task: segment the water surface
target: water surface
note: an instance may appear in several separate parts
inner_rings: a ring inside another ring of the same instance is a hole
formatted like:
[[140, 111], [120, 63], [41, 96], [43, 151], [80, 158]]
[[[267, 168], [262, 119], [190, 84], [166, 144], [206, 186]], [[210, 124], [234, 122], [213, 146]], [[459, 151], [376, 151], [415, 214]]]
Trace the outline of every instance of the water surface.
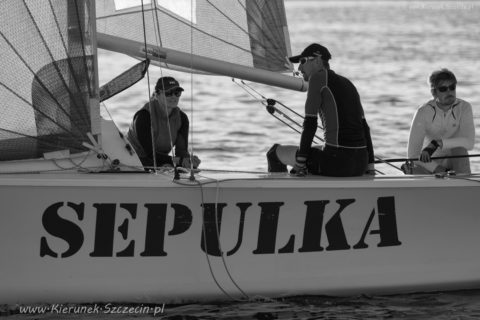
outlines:
[[[473, 106], [475, 121], [478, 127], [480, 112], [480, 61], [477, 56], [480, 51], [480, 3], [475, 1], [292, 1], [285, 1], [293, 54], [298, 54], [309, 43], [318, 42], [328, 47], [332, 54], [331, 66], [336, 72], [349, 77], [358, 88], [370, 127], [376, 154], [381, 157], [388, 158], [406, 157], [406, 152], [410, 122], [417, 107], [432, 98], [426, 79], [433, 70], [443, 67], [451, 69], [456, 75], [459, 82], [456, 96], [470, 102]], [[299, 135], [269, 115], [261, 104], [228, 78], [223, 77], [186, 74], [150, 67], [151, 88], [160, 75], [174, 75], [186, 90], [181, 101], [182, 108], [189, 114], [193, 129], [192, 145], [196, 154], [202, 159], [202, 168], [234, 170], [266, 171], [265, 153], [273, 143], [299, 144]], [[122, 131], [126, 131], [133, 115], [148, 99], [147, 79], [106, 102], [108, 109]], [[100, 61], [100, 82], [104, 83], [136, 62], [128, 57], [101, 50]], [[250, 85], [265, 97], [277, 99], [298, 112], [303, 113], [305, 93], [296, 92], [257, 84]], [[480, 158], [472, 158], [472, 170], [480, 173]], [[379, 164], [379, 168], [387, 173], [398, 174], [397, 170]], [[477, 131], [476, 147], [471, 153], [480, 153], [479, 135]]]

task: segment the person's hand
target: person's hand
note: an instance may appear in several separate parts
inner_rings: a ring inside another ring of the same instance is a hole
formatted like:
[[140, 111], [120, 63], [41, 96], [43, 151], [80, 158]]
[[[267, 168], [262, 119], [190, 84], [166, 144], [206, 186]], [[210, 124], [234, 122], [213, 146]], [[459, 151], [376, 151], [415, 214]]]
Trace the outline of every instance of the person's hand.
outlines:
[[199, 164], [200, 166], [201, 160], [195, 155], [192, 156], [193, 164], [193, 168], [196, 168], [194, 169], [198, 168]]
[[428, 150], [423, 149], [420, 155], [419, 160], [423, 162], [431, 162], [431, 154], [434, 152], [431, 152]]
[[422, 151], [420, 155], [419, 160], [423, 162], [431, 162], [431, 157], [432, 155], [440, 145], [436, 140], [432, 140]]
[[[201, 160], [195, 155], [192, 156], [183, 158], [181, 165], [181, 166], [185, 168], [189, 168], [193, 165], [194, 170], [195, 169], [198, 168], [198, 167], [201, 162]], [[192, 164], [190, 161], [191, 158]]]

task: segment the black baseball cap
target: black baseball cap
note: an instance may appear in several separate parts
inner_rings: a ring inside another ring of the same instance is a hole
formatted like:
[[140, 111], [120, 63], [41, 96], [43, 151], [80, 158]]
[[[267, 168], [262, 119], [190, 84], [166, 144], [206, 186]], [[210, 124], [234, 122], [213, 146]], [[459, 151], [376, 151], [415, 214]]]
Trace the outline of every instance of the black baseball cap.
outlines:
[[315, 43], [308, 45], [305, 49], [304, 49], [300, 55], [289, 57], [289, 60], [293, 63], [299, 63], [300, 59], [306, 57], [313, 57], [321, 55], [322, 60], [329, 61], [327, 60], [331, 59], [331, 55], [327, 48], [319, 44]]
[[159, 78], [155, 87], [155, 91], [170, 91], [174, 89], [178, 90], [179, 91], [184, 91], [184, 90], [181, 86], [180, 88], [179, 82], [172, 77], [163, 77]]

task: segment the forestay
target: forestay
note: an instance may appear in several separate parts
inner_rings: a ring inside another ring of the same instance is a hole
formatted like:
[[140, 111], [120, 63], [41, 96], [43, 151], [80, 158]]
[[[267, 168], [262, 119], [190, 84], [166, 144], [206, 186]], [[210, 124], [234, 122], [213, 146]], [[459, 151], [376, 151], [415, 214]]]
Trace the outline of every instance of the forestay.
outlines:
[[98, 103], [98, 89], [96, 74], [94, 31], [90, 25], [92, 21], [93, 2], [86, 0], [69, 1], [59, 0], [26, 0], [22, 1], [0, 1], [0, 8], [0, 141], [0, 160], [9, 160], [39, 158], [48, 152], [61, 151], [66, 154], [83, 152], [87, 149], [81, 143], [90, 141], [87, 134], [98, 134], [100, 130], [100, 119]]

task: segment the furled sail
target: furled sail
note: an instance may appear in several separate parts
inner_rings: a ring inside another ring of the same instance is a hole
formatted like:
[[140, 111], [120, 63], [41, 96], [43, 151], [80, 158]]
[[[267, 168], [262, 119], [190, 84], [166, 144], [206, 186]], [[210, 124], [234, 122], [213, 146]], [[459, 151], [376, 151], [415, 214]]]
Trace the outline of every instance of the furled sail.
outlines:
[[46, 153], [58, 151], [69, 153], [78, 153], [86, 150], [82, 143], [90, 140], [86, 133], [99, 134], [100, 118], [98, 102], [98, 87], [96, 77], [96, 59], [92, 25], [94, 10], [94, 0], [6, 0], [0, 2], [0, 148], [0, 160], [10, 160], [40, 158]]
[[279, 74], [272, 75], [272, 71], [278, 73], [292, 71], [292, 67], [286, 58], [291, 55], [288, 30], [283, 0], [115, 0], [97, 1], [97, 26], [99, 47], [128, 54], [140, 59], [150, 58], [153, 62], [174, 69], [186, 69], [190, 72], [198, 71], [230, 76], [265, 83], [273, 81], [272, 85], [293, 86], [299, 89], [304, 86], [302, 80]]

